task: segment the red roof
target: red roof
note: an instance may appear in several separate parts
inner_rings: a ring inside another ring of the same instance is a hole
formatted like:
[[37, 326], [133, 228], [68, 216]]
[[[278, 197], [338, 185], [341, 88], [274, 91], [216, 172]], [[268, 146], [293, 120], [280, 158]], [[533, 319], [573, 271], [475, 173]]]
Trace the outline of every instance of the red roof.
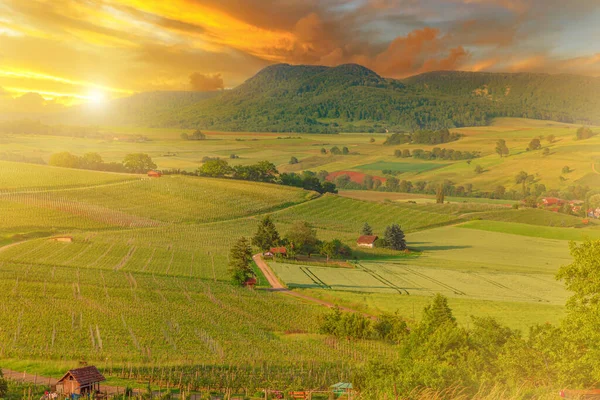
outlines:
[[557, 198], [550, 197], [548, 198], [543, 198], [542, 200], [544, 204], [549, 205], [559, 205], [564, 203], [565, 201], [561, 199]]
[[105, 377], [101, 374], [95, 366], [86, 366], [88, 367], [79, 368], [70, 370], [58, 381], [59, 383], [65, 381], [67, 377], [72, 376], [75, 381], [81, 386], [85, 386], [94, 383], [105, 381]]
[[287, 249], [284, 247], [273, 247], [275, 248], [271, 248], [270, 251], [273, 254], [287, 254]]
[[357, 241], [357, 244], [373, 244], [378, 238], [378, 236], [372, 235], [363, 235], [359, 237]]
[[257, 279], [254, 277], [249, 277], [244, 283], [245, 286], [253, 286], [257, 284]]
[[151, 177], [161, 177], [162, 175], [162, 173], [158, 171], [153, 170], [149, 170], [151, 171], [148, 171], [147, 175]]

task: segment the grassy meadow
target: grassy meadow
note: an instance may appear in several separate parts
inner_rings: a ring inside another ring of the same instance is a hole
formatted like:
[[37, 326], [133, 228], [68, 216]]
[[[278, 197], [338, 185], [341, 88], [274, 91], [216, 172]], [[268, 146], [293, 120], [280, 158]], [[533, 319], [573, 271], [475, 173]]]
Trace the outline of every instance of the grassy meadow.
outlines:
[[[354, 191], [322, 195], [297, 188], [252, 182], [173, 175], [151, 180], [143, 175], [106, 173], [0, 161], [0, 298], [0, 347], [0, 360], [14, 366], [26, 359], [38, 371], [55, 371], [82, 359], [103, 366], [209, 365], [314, 364], [330, 372], [329, 380], [342, 380], [351, 373], [352, 366], [377, 357], [393, 357], [388, 344], [364, 340], [349, 342], [317, 333], [325, 307], [261, 289], [250, 291], [229, 285], [229, 248], [241, 236], [251, 237], [261, 216], [270, 214], [283, 237], [294, 221], [309, 221], [322, 240], [339, 239], [353, 249], [352, 268], [278, 261], [269, 263], [279, 278], [293, 290], [372, 314], [397, 311], [408, 320], [417, 320], [435, 292], [446, 295], [460, 323], [468, 326], [471, 315], [496, 317], [504, 324], [526, 332], [532, 324], [560, 320], [568, 294], [554, 276], [559, 267], [570, 262], [568, 242], [600, 237], [600, 226], [593, 221], [585, 225], [581, 218], [535, 209], [511, 209], [512, 201], [483, 199], [449, 198], [447, 204], [435, 204], [431, 195]], [[179, 129], [104, 128], [115, 134], [145, 135], [147, 142], [40, 136], [2, 135], [3, 151], [47, 160], [52, 153], [66, 150], [78, 155], [95, 150], [107, 161], [121, 161], [127, 153], [147, 152], [161, 169], [179, 168], [193, 172], [205, 157], [224, 157], [234, 165], [269, 160], [282, 172], [309, 170], [352, 171], [380, 174], [383, 169], [399, 171], [399, 179], [438, 181], [449, 179], [458, 184], [472, 183], [476, 189], [490, 190], [499, 184], [518, 189], [513, 176], [523, 169], [551, 188], [564, 188], [574, 184], [600, 182], [600, 175], [592, 168], [600, 156], [600, 137], [580, 143], [574, 140], [575, 125], [499, 118], [492, 126], [456, 129], [465, 136], [458, 141], [438, 146], [483, 153], [469, 165], [464, 161], [435, 162], [394, 158], [395, 149], [433, 148], [421, 145], [383, 146], [384, 134], [299, 135], [207, 132], [207, 141], [181, 141]], [[391, 250], [358, 248], [355, 240], [366, 221], [380, 237], [388, 225], [398, 222], [405, 231], [411, 254], [400, 254]], [[556, 136], [548, 156], [524, 150], [531, 137]], [[496, 139], [506, 139], [512, 154], [504, 159], [493, 153]], [[350, 155], [321, 154], [321, 148], [348, 146]], [[317, 378], [312, 372], [302, 375], [303, 384]], [[560, 179], [562, 167], [567, 165], [573, 170]], [[54, 241], [54, 237], [71, 236], [72, 242]], [[481, 175], [472, 171], [478, 163], [486, 169]], [[301, 162], [289, 165], [292, 155]]]

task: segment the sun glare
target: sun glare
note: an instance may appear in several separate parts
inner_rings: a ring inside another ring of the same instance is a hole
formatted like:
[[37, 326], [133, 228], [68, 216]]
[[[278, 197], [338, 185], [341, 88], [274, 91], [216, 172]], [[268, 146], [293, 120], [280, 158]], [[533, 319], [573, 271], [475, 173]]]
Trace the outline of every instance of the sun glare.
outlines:
[[88, 93], [87, 98], [88, 98], [88, 102], [93, 105], [98, 106], [104, 105], [107, 101], [107, 98], [105, 93], [101, 91], [97, 90], [93, 90]]

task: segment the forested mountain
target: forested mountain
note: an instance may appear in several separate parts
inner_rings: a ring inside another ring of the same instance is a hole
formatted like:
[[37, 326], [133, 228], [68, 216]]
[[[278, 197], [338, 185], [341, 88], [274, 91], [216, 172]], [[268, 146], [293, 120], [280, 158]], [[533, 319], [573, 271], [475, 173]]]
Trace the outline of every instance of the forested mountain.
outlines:
[[267, 67], [235, 89], [217, 93], [174, 92], [142, 94], [119, 100], [94, 122], [105, 125], [124, 123], [157, 127], [175, 127], [238, 131], [317, 132], [362, 131], [378, 132], [449, 128], [463, 126], [486, 125], [491, 118], [504, 116], [543, 119], [584, 124], [600, 124], [600, 78], [577, 76], [521, 73], [439, 72], [426, 73], [403, 80], [387, 79], [360, 65], [350, 64], [334, 67], [312, 66], [295, 66], [280, 64]]

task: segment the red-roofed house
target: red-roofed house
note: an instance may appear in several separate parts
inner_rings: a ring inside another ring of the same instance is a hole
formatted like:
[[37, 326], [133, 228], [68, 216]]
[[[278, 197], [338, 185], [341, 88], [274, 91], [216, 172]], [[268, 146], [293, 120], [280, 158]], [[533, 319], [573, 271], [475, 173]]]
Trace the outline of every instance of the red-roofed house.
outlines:
[[564, 204], [566, 202], [563, 200], [558, 198], [550, 197], [546, 197], [542, 199], [542, 202], [544, 206], [559, 206]]
[[89, 366], [70, 370], [57, 382], [56, 387], [57, 393], [69, 396], [72, 394], [84, 395], [101, 391], [100, 390], [100, 382], [105, 381], [105, 377], [101, 374], [95, 366]]
[[152, 177], [159, 178], [163, 175], [162, 174], [160, 171], [151, 170], [147, 172], [148, 177]]
[[357, 244], [359, 247], [363, 247], [374, 248], [375, 242], [378, 238], [378, 236], [372, 235], [361, 235], [357, 240]]

